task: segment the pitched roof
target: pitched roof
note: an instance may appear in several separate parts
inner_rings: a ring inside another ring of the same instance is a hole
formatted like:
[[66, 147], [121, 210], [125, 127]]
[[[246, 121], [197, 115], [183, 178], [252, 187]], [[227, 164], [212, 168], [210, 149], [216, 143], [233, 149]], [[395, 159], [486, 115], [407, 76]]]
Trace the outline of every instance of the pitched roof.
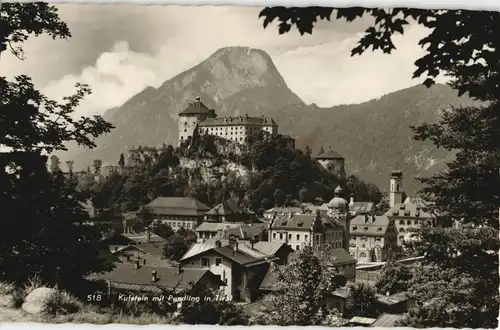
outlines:
[[159, 197], [152, 201], [148, 204], [143, 207], [145, 211], [157, 214], [179, 215], [190, 216], [196, 216], [205, 214], [210, 208], [196, 199], [191, 197]]
[[355, 202], [349, 206], [349, 210], [351, 213], [362, 214], [369, 213], [373, 211], [375, 204], [372, 202]]
[[405, 292], [401, 292], [389, 296], [377, 294], [376, 297], [378, 302], [387, 305], [393, 305], [406, 301], [410, 299], [410, 296]]
[[200, 127], [213, 126], [278, 126], [276, 122], [271, 118], [267, 118], [263, 116], [261, 117], [240, 116], [238, 117], [226, 117], [212, 118], [208, 118], [202, 121], [199, 125]]
[[373, 323], [369, 326], [372, 327], [396, 327], [396, 323], [401, 320], [406, 316], [399, 314], [394, 314], [384, 313]]
[[[111, 282], [133, 285], [144, 286], [157, 286], [165, 288], [170, 288], [189, 289], [201, 279], [206, 274], [213, 274], [207, 269], [183, 268], [180, 274], [178, 267], [164, 267], [142, 266], [135, 270], [133, 265], [128, 263], [124, 263], [115, 265], [117, 266], [112, 270], [108, 272], [89, 276], [90, 279], [95, 280], [107, 280]], [[157, 271], [157, 281], [153, 283], [152, 280], [152, 271]]]
[[321, 152], [318, 153], [315, 158], [318, 159], [345, 159], [342, 156], [330, 148], [328, 150]]
[[204, 232], [206, 231], [211, 232], [215, 232], [220, 230], [236, 228], [240, 227], [241, 223], [229, 223], [209, 222], [203, 222], [194, 230], [197, 232]]
[[350, 236], [354, 236], [358, 235], [363, 236], [384, 236], [387, 231], [390, 222], [387, 216], [365, 215], [358, 215], [351, 220]]
[[386, 216], [393, 217], [402, 217], [415, 218], [430, 219], [434, 217], [428, 212], [424, 210], [425, 204], [418, 202], [412, 202], [411, 200], [406, 203], [399, 203], [395, 205], [385, 213]]
[[[318, 251], [314, 252], [317, 257], [320, 258], [326, 257], [330, 266], [335, 267], [345, 264], [351, 263], [355, 263], [358, 261], [350, 255], [345, 249], [341, 248], [337, 248], [335, 249], [330, 249], [323, 251]], [[294, 257], [299, 251], [295, 251], [290, 254], [291, 257]]]
[[205, 214], [208, 215], [225, 215], [244, 214], [248, 214], [248, 212], [242, 208], [235, 202], [231, 200], [226, 200], [211, 209]]
[[278, 215], [285, 215], [290, 213], [291, 212], [295, 214], [296, 213], [303, 213], [303, 209], [299, 207], [272, 207], [274, 208], [269, 209], [264, 212], [266, 214], [270, 214], [275, 213]]
[[149, 242], [148, 242], [145, 231], [140, 233], [125, 233], [119, 234], [122, 236], [133, 242], [138, 243], [162, 243], [166, 241], [165, 239], [151, 232]]
[[356, 259], [351, 256], [349, 252], [342, 248], [338, 248], [336, 249], [326, 250], [325, 253], [331, 258], [333, 258], [329, 260], [334, 264], [331, 266], [335, 266], [348, 263], [356, 263], [357, 261]]
[[201, 98], [197, 97], [195, 102], [190, 102], [188, 107], [180, 113], [178, 114], [180, 115], [201, 114], [211, 115], [210, 109], [202, 102], [201, 103]]
[[354, 316], [356, 317], [351, 318], [349, 322], [349, 323], [353, 323], [366, 325], [370, 325], [377, 319], [364, 317]]
[[317, 215], [313, 214], [296, 214], [291, 217], [287, 216], [279, 216], [275, 218], [272, 228], [275, 229], [303, 230], [310, 230], [311, 226], [317, 226], [316, 230], [319, 230], [319, 228], [325, 228], [342, 227], [334, 218], [320, 216], [321, 221], [316, 220]]
[[[238, 241], [238, 252], [234, 251], [232, 248], [228, 247], [229, 243], [229, 239], [219, 239], [215, 237], [203, 242], [194, 244], [181, 259], [181, 261], [187, 260], [194, 257], [209, 251], [213, 251], [222, 255], [242, 265], [245, 265], [259, 261], [263, 261], [267, 262], [267, 259], [274, 257], [274, 255], [281, 247], [286, 246], [290, 249], [292, 249], [282, 242], [255, 242], [252, 250], [251, 243], [244, 241]], [[216, 241], [221, 241], [221, 248], [216, 247]]]

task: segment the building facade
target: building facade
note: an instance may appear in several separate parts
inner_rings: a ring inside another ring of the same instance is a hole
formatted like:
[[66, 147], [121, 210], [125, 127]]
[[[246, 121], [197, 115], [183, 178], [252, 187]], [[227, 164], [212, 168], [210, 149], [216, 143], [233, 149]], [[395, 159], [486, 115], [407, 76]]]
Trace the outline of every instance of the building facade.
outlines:
[[180, 262], [183, 268], [204, 268], [209, 270], [218, 276], [226, 286], [220, 288], [224, 291], [225, 295], [235, 301], [252, 301], [258, 296], [258, 289], [270, 267], [270, 262], [275, 262], [279, 264], [284, 264], [292, 250], [288, 245], [277, 242], [242, 242], [232, 237], [228, 239], [211, 239], [201, 243], [197, 243], [192, 246], [181, 259]]
[[159, 197], [148, 204], [142, 207], [141, 211], [136, 214], [146, 222], [157, 221], [170, 226], [174, 230], [181, 228], [194, 230], [203, 220], [204, 216], [211, 208], [194, 198], [188, 197]]
[[349, 253], [359, 262], [385, 262], [398, 250], [397, 245], [397, 232], [394, 223], [386, 215], [380, 216], [364, 214], [356, 216], [351, 220], [350, 227], [350, 234]]
[[399, 203], [395, 205], [384, 214], [392, 221], [394, 222], [398, 235], [398, 239], [397, 241], [400, 246], [404, 244], [405, 240], [410, 234], [423, 226], [435, 226], [435, 217], [427, 211], [425, 203], [408, 198], [404, 203]]
[[322, 148], [319, 152], [315, 157], [315, 158], [323, 168], [330, 170], [337, 174], [341, 176], [345, 176], [345, 158], [340, 155], [329, 147], [326, 151]]
[[191, 102], [187, 108], [179, 114], [179, 144], [193, 136], [196, 130], [201, 134], [208, 134], [221, 137], [225, 139], [241, 143], [245, 143], [247, 137], [258, 131], [265, 131], [272, 135], [278, 135], [278, 124], [271, 118], [266, 118], [265, 116], [257, 117], [251, 117], [247, 115], [234, 117], [224, 117], [218, 118], [214, 110], [209, 108], [202, 102], [200, 97], [197, 97], [195, 102]]
[[320, 251], [326, 248], [343, 248], [344, 242], [344, 232], [343, 227], [332, 218], [322, 217], [318, 214], [299, 214], [293, 215], [289, 214], [288, 216], [277, 216], [271, 219], [268, 225], [268, 240], [271, 242], [282, 242], [291, 246], [294, 250], [298, 250], [305, 245], [310, 246], [316, 251]]

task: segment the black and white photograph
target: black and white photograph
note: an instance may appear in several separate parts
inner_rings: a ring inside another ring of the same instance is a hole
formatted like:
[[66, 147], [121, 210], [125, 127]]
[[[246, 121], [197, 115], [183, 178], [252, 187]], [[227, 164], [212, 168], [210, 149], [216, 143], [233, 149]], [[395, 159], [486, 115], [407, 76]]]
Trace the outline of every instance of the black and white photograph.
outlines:
[[0, 183], [0, 323], [264, 326], [459, 328], [498, 328], [499, 308], [500, 136], [500, 23], [499, 11], [450, 8], [392, 8], [296, 6], [164, 5], [21, 2], [0, 2]]

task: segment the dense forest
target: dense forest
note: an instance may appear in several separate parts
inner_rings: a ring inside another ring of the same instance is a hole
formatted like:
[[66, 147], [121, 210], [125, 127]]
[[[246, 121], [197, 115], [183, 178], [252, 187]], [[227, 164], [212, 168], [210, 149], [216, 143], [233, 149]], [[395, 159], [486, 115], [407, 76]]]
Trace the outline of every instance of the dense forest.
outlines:
[[77, 179], [80, 190], [87, 193], [97, 208], [113, 208], [120, 212], [134, 211], [159, 196], [174, 197], [193, 197], [210, 206], [214, 206], [226, 199], [231, 198], [253, 211], [259, 213], [274, 206], [297, 205], [301, 203], [329, 201], [333, 196], [333, 191], [338, 184], [345, 188], [345, 199], [352, 195], [357, 200], [378, 202], [382, 200], [382, 193], [375, 185], [366, 183], [353, 176], [342, 177], [318, 164], [308, 151], [303, 151], [290, 147], [284, 137], [279, 135], [272, 137], [261, 132], [248, 137], [248, 144], [244, 146], [210, 135], [196, 135], [179, 147], [166, 146], [155, 152], [153, 157], [142, 157], [140, 161], [135, 160], [133, 166], [125, 166], [124, 155], [116, 162], [120, 169], [105, 178], [101, 173], [101, 162], [97, 160], [93, 169]]

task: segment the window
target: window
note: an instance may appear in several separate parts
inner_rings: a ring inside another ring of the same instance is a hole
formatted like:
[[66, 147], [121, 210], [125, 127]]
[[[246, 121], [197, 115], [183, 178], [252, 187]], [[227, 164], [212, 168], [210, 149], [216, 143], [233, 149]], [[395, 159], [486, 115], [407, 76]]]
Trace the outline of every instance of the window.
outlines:
[[308, 239], [308, 235], [305, 235], [305, 239], [307, 242]]
[[203, 257], [202, 259], [201, 257], [201, 266], [206, 267], [210, 266], [209, 265], [209, 258], [207, 258]]
[[363, 244], [362, 243], [361, 248], [365, 249], [363, 248], [366, 248], [366, 246], [367, 245]]
[[222, 258], [215, 258], [215, 265], [218, 266], [222, 263]]
[[404, 228], [400, 228], [399, 231], [400, 233], [404, 233], [405, 231], [405, 229]]
[[297, 240], [300, 240], [300, 234], [297, 234], [296, 237]]
[[380, 243], [381, 239], [382, 238], [377, 237], [376, 239], [375, 237], [375, 241], [379, 241]]
[[351, 243], [350, 246], [350, 247], [355, 248], [356, 246], [356, 244], [355, 243]]
[[361, 252], [359, 256], [361, 257], [359, 258], [366, 258], [366, 253], [365, 252]]
[[297, 251], [300, 250], [300, 246], [298, 245], [296, 245], [296, 249]]
[[283, 239], [283, 235], [281, 232], [279, 238], [281, 240]]
[[412, 221], [408, 220], [407, 223], [407, 225], [412, 225]]
[[292, 238], [292, 234], [289, 234], [288, 237], [289, 240], [293, 239]]
[[273, 239], [276, 239], [276, 233], [273, 233]]

